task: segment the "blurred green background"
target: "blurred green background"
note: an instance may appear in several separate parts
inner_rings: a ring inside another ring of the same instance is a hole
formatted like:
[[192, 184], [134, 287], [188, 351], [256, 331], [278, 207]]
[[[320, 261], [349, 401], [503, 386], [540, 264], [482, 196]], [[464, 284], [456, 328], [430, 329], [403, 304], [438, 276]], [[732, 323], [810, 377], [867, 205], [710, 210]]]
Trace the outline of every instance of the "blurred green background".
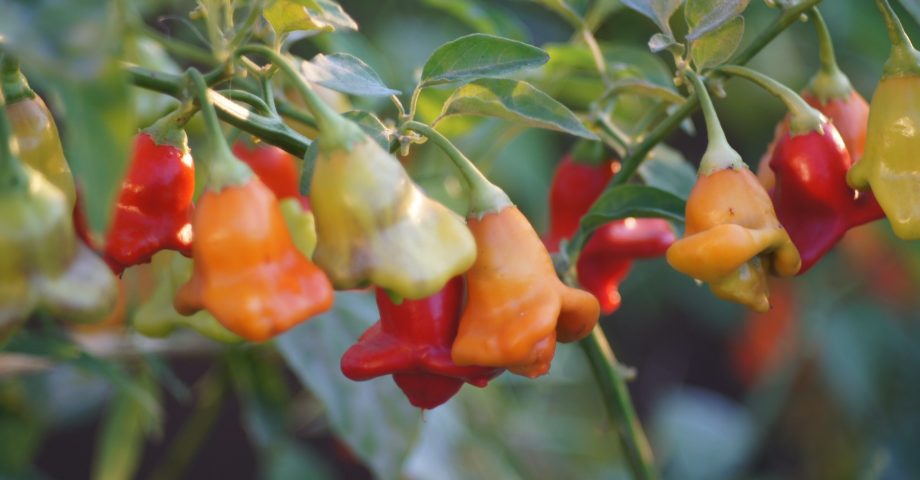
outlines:
[[[629, 386], [665, 477], [673, 479], [920, 479], [920, 317], [917, 313], [920, 275], [920, 247], [894, 238], [887, 224], [880, 222], [855, 230], [814, 269], [801, 277], [774, 284], [774, 312], [758, 316], [713, 298], [708, 289], [671, 270], [662, 260], [638, 262], [622, 288], [623, 308], [602, 322], [619, 360], [639, 373]], [[372, 475], [418, 479], [515, 478], [629, 478], [615, 431], [607, 418], [589, 368], [577, 346], [561, 345], [550, 375], [533, 381], [505, 375], [483, 390], [467, 386], [447, 405], [422, 415], [407, 405], [388, 377], [355, 385], [338, 373], [338, 356], [376, 317], [372, 300], [363, 294], [340, 294], [335, 311], [292, 331], [277, 342], [281, 356], [271, 347], [234, 349], [209, 356], [152, 361], [152, 373], [164, 386], [163, 429], [140, 450], [140, 478], [169, 478], [178, 452], [187, 452], [185, 478], [363, 478]], [[360, 27], [360, 33], [332, 33], [303, 40], [292, 49], [307, 58], [320, 51], [349, 51], [373, 66], [389, 86], [410, 93], [421, 64], [438, 45], [467, 33], [487, 30], [542, 46], [569, 42], [572, 33], [568, 25], [538, 3], [521, 0], [341, 0]], [[102, 419], [116, 397], [110, 379], [78, 364], [4, 383], [0, 396], [0, 445], [35, 446], [25, 475], [52, 478], [87, 478]], [[574, 142], [563, 135], [514, 127], [498, 120], [448, 119], [439, 126], [518, 203], [540, 232], [547, 226], [546, 195], [555, 164]], [[821, 9], [833, 34], [840, 66], [869, 100], [889, 49], [886, 32], [872, 1], [828, 0]], [[716, 105], [731, 143], [755, 168], [785, 110], [778, 100], [742, 81], [729, 81]], [[799, 90], [817, 69], [817, 44], [811, 24], [800, 22], [756, 56], [751, 66]], [[623, 9], [605, 21], [596, 36], [619, 59], [639, 59], [645, 71], [662, 71], [666, 82], [671, 58], [649, 54], [645, 43], [655, 31], [650, 20]], [[554, 75], [555, 57], [545, 69], [526, 78], [577, 110], [601, 88], [589, 75]], [[436, 148], [418, 145], [408, 168], [429, 192], [451, 203], [450, 168]], [[191, 39], [184, 21], [190, 1], [141, 2], [146, 23], [171, 35]], [[778, 12], [755, 0], [747, 9], [745, 43], [765, 27]], [[705, 137], [679, 132], [667, 142], [695, 164], [705, 146]], [[449, 90], [426, 91], [419, 112], [430, 121]], [[396, 114], [389, 103], [352, 99], [354, 105], [391, 118]], [[182, 432], [195, 431], [193, 418], [214, 417], [198, 442], [190, 442]], [[898, 9], [911, 36], [920, 38], [914, 19]], [[672, 22], [678, 32], [684, 29], [679, 13]], [[221, 399], [202, 407], [202, 395]]]

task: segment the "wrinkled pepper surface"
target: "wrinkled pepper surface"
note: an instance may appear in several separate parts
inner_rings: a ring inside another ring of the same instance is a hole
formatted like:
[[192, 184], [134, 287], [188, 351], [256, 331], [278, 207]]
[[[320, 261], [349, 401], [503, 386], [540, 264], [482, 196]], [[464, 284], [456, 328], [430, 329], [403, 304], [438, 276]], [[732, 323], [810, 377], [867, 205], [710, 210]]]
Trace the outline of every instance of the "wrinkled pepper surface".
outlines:
[[381, 319], [364, 333], [355, 344], [346, 351], [341, 360], [341, 370], [346, 377], [360, 381], [390, 374], [413, 405], [427, 410], [442, 404], [458, 392], [465, 382], [481, 388], [501, 372], [500, 368], [456, 365], [451, 358], [451, 347], [456, 335], [463, 299], [463, 280], [457, 277], [448, 282], [440, 292], [421, 300], [405, 300], [397, 306], [382, 289], [376, 289], [376, 297]]
[[149, 262], [153, 254], [163, 249], [176, 250], [187, 256], [191, 256], [192, 234], [191, 220], [195, 173], [185, 134], [181, 129], [160, 129], [156, 123], [153, 128], [138, 134], [135, 139], [133, 157], [115, 205], [115, 210], [104, 248], [106, 260], [115, 273], [120, 274], [126, 267]]

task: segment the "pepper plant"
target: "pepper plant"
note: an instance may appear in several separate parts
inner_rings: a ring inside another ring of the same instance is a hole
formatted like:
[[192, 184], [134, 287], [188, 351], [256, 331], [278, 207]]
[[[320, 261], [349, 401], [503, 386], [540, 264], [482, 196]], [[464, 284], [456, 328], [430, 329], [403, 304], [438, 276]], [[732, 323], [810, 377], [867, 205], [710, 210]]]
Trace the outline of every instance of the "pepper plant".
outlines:
[[[351, 452], [334, 465], [353, 463], [380, 478], [561, 478], [727, 478], [751, 466], [778, 409], [751, 402], [759, 416], [736, 428], [747, 433], [717, 461], [688, 465], [657, 420], [654, 450], [632, 397], [647, 371], [620, 364], [608, 340], [631, 306], [643, 303], [627, 287], [634, 271], [669, 264], [698, 301], [781, 317], [782, 329], [753, 328], [770, 338], [751, 347], [749, 337], [730, 346], [734, 357], [771, 363], [775, 351], [789, 355], [771, 391], [788, 392], [808, 350], [776, 347], [777, 338], [798, 333], [789, 292], [828, 262], [858, 226], [884, 219], [902, 240], [918, 238], [920, 177], [913, 158], [920, 58], [890, 1], [876, 0], [872, 28], [888, 33], [891, 49], [870, 107], [838, 63], [830, 28], [818, 10], [821, 0], [539, 0], [520, 2], [421, 0], [424, 7], [467, 28], [439, 43], [413, 40], [427, 26], [394, 22], [400, 46], [381, 54], [349, 11], [368, 7], [334, 0], [5, 1], [0, 11], [0, 359], [26, 360], [0, 372], [0, 443], [24, 437], [23, 447], [0, 455], [0, 474], [37, 475], [35, 457], [51, 425], [29, 419], [47, 405], [32, 403], [63, 365], [103, 378], [112, 386], [91, 465], [93, 478], [177, 478], [194, 465], [228, 391], [234, 392], [263, 476], [335, 476], [298, 437], [297, 420], [321, 429]], [[734, 77], [748, 80], [787, 106], [760, 165], [735, 149], [734, 126], [722, 121], [714, 98], [743, 105]], [[566, 413], [539, 430], [569, 429], [581, 444], [549, 462], [514, 444], [513, 433], [529, 431], [506, 410], [542, 387], [557, 393], [553, 405], [533, 403], [521, 411]], [[535, 132], [564, 146], [546, 192], [501, 176], [496, 153]], [[782, 42], [803, 19], [813, 26], [815, 63], [799, 94], [753, 62], [764, 49], [791, 48]], [[195, 409], [155, 467], [144, 461], [145, 447], [162, 436], [164, 393]], [[209, 368], [190, 393], [171, 360], [184, 354], [202, 356]], [[641, 20], [644, 38], [629, 45], [617, 36]], [[309, 399], [294, 395], [284, 372], [295, 373]], [[443, 466], [446, 451], [477, 460]], [[745, 383], [767, 369], [745, 363]], [[839, 307], [830, 300], [812, 307], [825, 313]], [[666, 302], [651, 288], [644, 303]], [[692, 118], [699, 108], [705, 127], [697, 131]], [[550, 213], [545, 230], [534, 204]], [[584, 437], [606, 429], [596, 442]]]

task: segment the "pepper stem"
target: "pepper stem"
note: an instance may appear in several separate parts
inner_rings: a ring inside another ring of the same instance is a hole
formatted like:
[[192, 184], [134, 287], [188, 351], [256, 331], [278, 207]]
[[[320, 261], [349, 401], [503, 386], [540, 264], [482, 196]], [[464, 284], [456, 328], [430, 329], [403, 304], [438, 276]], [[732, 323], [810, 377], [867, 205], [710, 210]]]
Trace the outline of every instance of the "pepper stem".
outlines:
[[12, 129], [6, 111], [5, 97], [0, 90], [0, 192], [14, 187], [26, 184], [28, 182], [28, 178], [24, 169], [15, 152], [16, 150], [13, 145]]
[[812, 7], [811, 16], [819, 41], [819, 56], [821, 67], [817, 74], [810, 80], [808, 88], [817, 97], [821, 104], [826, 104], [831, 100], [835, 99], [847, 101], [852, 94], [853, 88], [848, 77], [841, 71], [836, 61], [833, 43], [829, 30], [817, 7]]
[[728, 65], [716, 68], [720, 72], [744, 78], [756, 84], [780, 99], [787, 107], [791, 116], [789, 123], [790, 132], [792, 136], [814, 132], [823, 133], [823, 125], [828, 121], [821, 113], [806, 103], [797, 93], [773, 79], [760, 73], [745, 67]]
[[737, 169], [746, 167], [740, 155], [729, 145], [712, 102], [705, 85], [698, 75], [693, 72], [686, 72], [692, 83], [701, 103], [707, 129], [708, 145], [699, 168], [699, 175], [709, 175], [717, 171], [730, 168]]
[[151, 125], [142, 130], [151, 136], [158, 145], [168, 144], [179, 148], [184, 151], [188, 151], [187, 136], [184, 131], [183, 127], [198, 110], [198, 106], [192, 101], [185, 101], [173, 111], [159, 119]]
[[891, 54], [885, 64], [883, 72], [885, 77], [912, 75], [920, 75], [920, 53], [913, 47], [912, 43], [895, 12], [887, 0], [876, 0], [877, 5], [883, 16], [892, 46]]
[[244, 163], [236, 158], [231, 151], [222, 131], [217, 116], [216, 111], [208, 96], [209, 91], [202, 75], [198, 70], [191, 68], [186, 71], [186, 75], [190, 80], [199, 101], [199, 105], [206, 124], [212, 148], [211, 159], [207, 164], [208, 172], [208, 187], [218, 191], [228, 186], [243, 185], [253, 176], [252, 170]]
[[410, 121], [403, 124], [407, 128], [417, 132], [427, 137], [439, 147], [451, 160], [461, 173], [469, 187], [469, 195], [470, 203], [468, 217], [481, 218], [487, 214], [499, 212], [512, 204], [508, 196], [498, 187], [489, 181], [463, 153], [445, 137], [433, 128], [423, 123], [415, 121]]
[[21, 73], [18, 60], [10, 54], [0, 54], [0, 87], [5, 95], [7, 104], [12, 104], [27, 98], [34, 98], [36, 95], [29, 85], [25, 76]]

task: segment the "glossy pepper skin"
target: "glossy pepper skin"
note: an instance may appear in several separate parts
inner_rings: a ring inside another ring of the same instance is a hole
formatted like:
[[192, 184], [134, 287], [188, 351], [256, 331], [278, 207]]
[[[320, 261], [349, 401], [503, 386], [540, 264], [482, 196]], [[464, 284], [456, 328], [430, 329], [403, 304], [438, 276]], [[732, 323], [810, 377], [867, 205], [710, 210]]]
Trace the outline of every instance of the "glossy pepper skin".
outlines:
[[275, 197], [258, 179], [251, 177], [241, 185], [227, 185], [217, 190], [209, 189], [200, 197], [193, 220], [196, 241], [193, 246], [194, 270], [192, 278], [179, 289], [174, 300], [175, 309], [185, 316], [205, 308], [230, 331], [251, 341], [262, 341], [283, 332], [311, 316], [329, 309], [333, 300], [332, 287], [323, 272], [302, 255], [294, 245]]
[[667, 251], [667, 261], [675, 269], [698, 280], [708, 283], [716, 297], [746, 305], [759, 313], [770, 309], [766, 279], [768, 271], [784, 277], [795, 275], [801, 266], [801, 259], [789, 236], [777, 219], [770, 198], [757, 179], [746, 167], [718, 169], [710, 173], [701, 173], [688, 199], [686, 207], [686, 225], [684, 237], [673, 244]]
[[775, 179], [775, 186], [771, 194], [777, 217], [788, 233], [799, 252], [802, 260], [801, 274], [806, 272], [852, 228], [885, 217], [871, 193], [858, 193], [846, 184], [846, 175], [851, 166], [850, 156], [842, 139], [833, 124], [825, 122], [819, 130], [792, 136], [787, 129], [774, 146], [769, 164]]
[[[580, 253], [576, 266], [579, 284], [598, 298], [603, 314], [611, 314], [619, 308], [621, 301], [619, 286], [626, 278], [634, 259], [660, 257], [676, 239], [670, 224], [665, 220], [640, 218], [613, 221], [597, 229]], [[578, 161], [567, 155], [557, 167], [550, 189], [550, 228], [546, 240], [547, 247], [552, 251], [557, 251], [561, 240], [572, 236], [577, 229], [580, 219], [601, 194], [619, 166], [618, 162], [607, 160], [591, 164]]]
[[873, 96], [864, 157], [852, 167], [846, 176], [849, 185], [859, 190], [871, 190], [887, 216], [896, 235], [905, 240], [920, 238], [920, 190], [918, 180], [920, 176], [920, 164], [915, 160], [920, 148], [920, 137], [912, 126], [920, 124], [920, 75], [907, 75], [883, 78]]
[[831, 98], [824, 102], [811, 92], [806, 90], [802, 94], [802, 98], [810, 105], [815, 108], [827, 117], [839, 132], [853, 163], [857, 162], [862, 158], [865, 147], [870, 109], [869, 105], [859, 92], [853, 90], [847, 99]]
[[468, 301], [461, 318], [457, 336], [452, 349], [452, 359], [459, 365], [479, 365], [506, 368], [516, 374], [533, 377], [548, 373], [557, 342], [572, 342], [589, 334], [598, 321], [600, 307], [596, 298], [588, 292], [568, 287], [557, 278], [551, 257], [531, 225], [515, 206], [507, 206], [500, 211], [469, 219], [469, 226], [476, 240], [478, 251], [476, 262], [467, 273]]
[[191, 218], [195, 175], [193, 164], [184, 133], [179, 130], [175, 139], [155, 138], [150, 132], [141, 132], [135, 137], [133, 157], [116, 203], [114, 215], [105, 245], [105, 257], [115, 273], [119, 274], [127, 267], [149, 262], [153, 254], [163, 249], [176, 250], [187, 256], [191, 256], [192, 234]]
[[439, 291], [449, 279], [464, 272], [472, 265], [476, 255], [476, 246], [472, 236], [461, 218], [442, 205], [428, 198], [410, 178], [398, 161], [353, 123], [342, 118], [339, 127], [350, 140], [343, 141], [330, 135], [321, 135], [318, 141], [320, 150], [311, 181], [311, 205], [315, 216], [318, 242], [313, 259], [329, 276], [336, 287], [346, 289], [372, 284], [389, 290], [406, 299], [425, 298]]
[[456, 335], [463, 298], [463, 279], [458, 276], [447, 283], [443, 289], [434, 295], [421, 300], [405, 300], [397, 306], [382, 289], [376, 289], [376, 299], [381, 319], [364, 333], [355, 344], [346, 351], [341, 360], [341, 370], [346, 377], [359, 381], [390, 374], [413, 405], [426, 410], [442, 404], [458, 392], [464, 382], [481, 388], [502, 371], [498, 368], [456, 365], [451, 359], [451, 347]]
[[117, 298], [117, 282], [103, 262], [92, 251], [76, 238], [71, 219], [71, 210], [63, 193], [31, 167], [23, 166], [24, 174], [22, 184], [0, 191], [0, 258], [0, 330], [5, 330], [26, 320], [33, 311], [42, 310], [53, 316], [79, 323], [86, 323], [100, 320], [113, 309]]
[[300, 198], [299, 185], [300, 170], [294, 157], [279, 147], [266, 144], [250, 145], [242, 141], [238, 141], [233, 144], [232, 151], [238, 158], [246, 163], [266, 186], [272, 191], [279, 200], [290, 198]]

